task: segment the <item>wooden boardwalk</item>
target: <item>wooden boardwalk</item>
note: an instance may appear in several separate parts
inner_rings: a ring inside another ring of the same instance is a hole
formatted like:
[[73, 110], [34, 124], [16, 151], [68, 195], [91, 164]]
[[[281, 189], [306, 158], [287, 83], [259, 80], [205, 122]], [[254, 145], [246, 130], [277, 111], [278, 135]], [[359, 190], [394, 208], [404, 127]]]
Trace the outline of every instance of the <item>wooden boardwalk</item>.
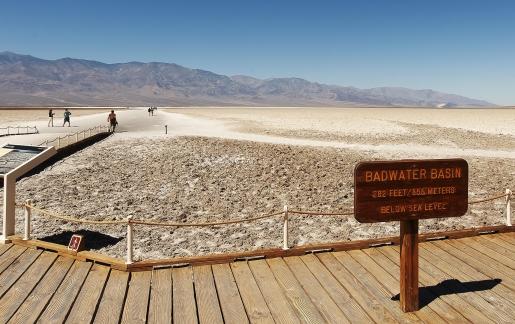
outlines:
[[402, 314], [395, 296], [399, 291], [399, 246], [387, 246], [358, 250], [322, 253], [219, 264], [156, 269], [152, 271], [124, 272], [103, 265], [79, 261], [47, 251], [32, 249], [16, 245], [0, 245], [0, 323], [91, 323], [244, 323], [350, 323], [436, 322], [515, 323], [515, 232], [420, 243], [420, 265], [421, 309], [415, 313]]

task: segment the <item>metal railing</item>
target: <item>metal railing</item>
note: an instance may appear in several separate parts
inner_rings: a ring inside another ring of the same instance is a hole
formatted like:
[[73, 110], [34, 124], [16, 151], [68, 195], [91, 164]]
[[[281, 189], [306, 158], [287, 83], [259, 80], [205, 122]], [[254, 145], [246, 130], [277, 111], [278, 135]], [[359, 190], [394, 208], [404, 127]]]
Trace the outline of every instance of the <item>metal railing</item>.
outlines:
[[72, 144], [76, 143], [92, 136], [100, 133], [109, 131], [109, 126], [100, 125], [88, 129], [76, 132], [71, 134], [67, 134], [63, 136], [59, 136], [55, 138], [50, 140], [46, 140], [37, 146], [49, 146], [50, 144], [54, 144], [55, 148], [59, 149]]
[[23, 135], [32, 134], [36, 134], [40, 133], [36, 126], [8, 126], [6, 127], [1, 127], [0, 130], [0, 136]]

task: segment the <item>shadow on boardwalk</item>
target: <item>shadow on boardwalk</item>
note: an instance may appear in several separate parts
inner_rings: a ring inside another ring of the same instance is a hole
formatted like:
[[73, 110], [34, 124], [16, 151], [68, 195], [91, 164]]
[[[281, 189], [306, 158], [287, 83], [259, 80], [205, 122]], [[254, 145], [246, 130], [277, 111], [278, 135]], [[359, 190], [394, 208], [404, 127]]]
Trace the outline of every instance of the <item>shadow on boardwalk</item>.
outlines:
[[[437, 298], [445, 295], [449, 295], [490, 290], [502, 282], [502, 279], [494, 279], [474, 281], [466, 282], [462, 282], [456, 279], [448, 279], [436, 284], [438, 285], [423, 287], [419, 288], [420, 304], [420, 308], [424, 307], [428, 305]], [[399, 293], [390, 299], [399, 301], [400, 296]]]

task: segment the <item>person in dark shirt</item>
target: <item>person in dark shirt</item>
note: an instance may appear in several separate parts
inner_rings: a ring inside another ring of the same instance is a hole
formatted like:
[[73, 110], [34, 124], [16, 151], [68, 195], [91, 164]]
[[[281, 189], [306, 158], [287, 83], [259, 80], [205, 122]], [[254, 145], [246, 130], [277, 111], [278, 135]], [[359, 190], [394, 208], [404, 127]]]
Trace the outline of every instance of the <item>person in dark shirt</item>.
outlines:
[[116, 117], [116, 113], [115, 115], [114, 110], [111, 110], [111, 112], [108, 116], [107, 120], [110, 124], [109, 129], [110, 132], [114, 132], [117, 124], [118, 124]]
[[68, 127], [70, 127], [71, 126], [70, 121], [71, 112], [68, 111], [68, 109], [65, 109], [64, 115], [64, 119], [63, 126], [64, 127], [66, 123], [68, 123]]
[[54, 127], [53, 122], [53, 116], [56, 114], [54, 114], [52, 109], [49, 109], [48, 115], [49, 115], [48, 127]]

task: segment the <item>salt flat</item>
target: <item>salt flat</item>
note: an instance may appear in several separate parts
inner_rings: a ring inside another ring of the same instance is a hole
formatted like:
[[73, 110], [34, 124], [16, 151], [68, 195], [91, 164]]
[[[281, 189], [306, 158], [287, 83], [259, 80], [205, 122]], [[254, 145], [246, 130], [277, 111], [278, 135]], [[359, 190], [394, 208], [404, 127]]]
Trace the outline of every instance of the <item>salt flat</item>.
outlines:
[[[18, 200], [33, 199], [36, 204], [56, 213], [89, 219], [124, 219], [128, 216], [157, 221], [198, 222], [250, 217], [279, 210], [286, 204], [295, 209], [321, 211], [347, 211], [352, 208], [353, 194], [352, 168], [359, 161], [380, 159], [462, 157], [468, 161], [470, 168], [470, 200], [480, 199], [503, 192], [505, 188], [515, 188], [515, 136], [505, 124], [515, 118], [515, 110], [500, 110], [373, 109], [354, 108], [350, 109], [307, 108], [297, 109], [215, 109], [183, 108], [164, 111], [160, 109], [152, 118], [142, 108], [120, 112], [120, 132], [63, 160], [41, 173], [19, 181]], [[246, 224], [200, 228], [136, 228], [136, 258], [203, 254], [281, 246], [281, 220], [276, 218]], [[357, 223], [352, 217], [328, 217], [320, 218], [295, 216], [291, 226], [291, 243], [300, 244], [368, 238], [397, 234], [398, 228], [396, 223], [366, 225]], [[503, 201], [500, 200], [470, 207], [466, 217], [421, 221], [421, 231], [438, 231], [504, 223]], [[125, 227], [80, 226], [35, 216], [33, 229], [36, 237], [43, 238], [65, 230], [75, 231], [84, 228], [122, 238], [118, 243], [100, 249], [110, 255], [123, 256]], [[78, 124], [105, 123], [105, 113], [76, 118]], [[17, 226], [22, 231], [22, 216], [20, 212]], [[468, 118], [469, 122], [460, 124], [461, 118]], [[164, 135], [164, 125], [168, 125], [168, 134]]]
[[493, 134], [515, 135], [515, 129], [512, 125], [515, 121], [515, 108], [501, 108], [474, 109], [410, 108], [349, 108], [303, 107], [294, 108], [274, 107], [246, 108], [242, 107], [204, 108], [199, 107], [193, 108], [173, 108], [171, 111], [178, 112], [190, 115], [231, 121], [257, 123], [266, 128], [291, 130], [306, 129], [306, 130], [352, 134], [360, 133], [367, 134], [405, 134], [408, 130], [402, 126], [408, 124], [426, 125], [475, 131]]

